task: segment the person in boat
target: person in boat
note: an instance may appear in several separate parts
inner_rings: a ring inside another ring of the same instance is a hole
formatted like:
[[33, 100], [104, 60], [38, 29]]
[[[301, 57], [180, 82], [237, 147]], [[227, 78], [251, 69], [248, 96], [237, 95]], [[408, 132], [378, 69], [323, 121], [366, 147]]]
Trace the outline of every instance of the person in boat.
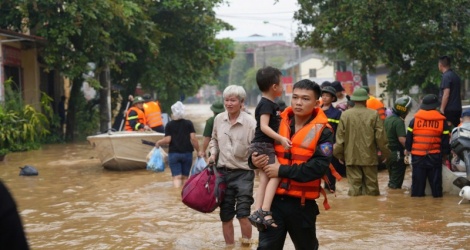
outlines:
[[412, 159], [412, 174], [411, 197], [420, 197], [425, 196], [426, 180], [429, 181], [433, 197], [442, 197], [442, 165], [446, 160], [450, 152], [449, 137], [449, 126], [444, 115], [436, 110], [440, 104], [437, 96], [433, 94], [429, 94], [424, 97], [420, 106], [420, 110], [416, 113], [410, 122], [407, 131], [405, 146], [407, 153], [411, 153]]
[[[273, 164], [268, 164], [269, 159], [268, 155], [258, 155], [257, 151], [251, 155], [250, 164], [263, 169], [270, 178], [281, 177], [281, 183], [277, 188], [272, 205], [272, 214], [277, 226], [259, 232], [259, 249], [282, 249], [288, 232], [296, 249], [318, 249], [319, 243], [316, 234], [316, 221], [319, 210], [316, 200], [321, 193], [326, 194], [321, 187], [321, 180], [326, 174], [330, 164], [333, 149], [334, 135], [331, 127], [328, 123], [328, 118], [319, 106], [320, 86], [306, 78], [294, 84], [291, 104], [281, 115], [279, 134], [290, 138], [292, 145], [291, 149], [286, 149], [280, 144], [274, 145], [278, 161]], [[328, 205], [325, 199], [324, 206], [328, 209]]]
[[193, 151], [195, 150], [201, 158], [205, 154], [199, 150], [199, 143], [196, 137], [195, 129], [193, 124], [190, 120], [184, 119], [184, 114], [185, 106], [179, 101], [171, 106], [172, 114], [172, 120], [165, 125], [165, 137], [156, 142], [156, 148], [162, 145], [169, 145], [168, 158], [169, 168], [170, 166], [174, 187], [178, 188], [185, 184], [188, 178], [193, 160]]
[[222, 222], [222, 229], [226, 245], [231, 245], [235, 244], [233, 219], [235, 215], [239, 222], [242, 236], [242, 243], [251, 241], [252, 233], [252, 227], [248, 218], [253, 200], [253, 190], [255, 173], [248, 165], [248, 148], [254, 136], [256, 126], [256, 122], [255, 118], [242, 110], [243, 104], [246, 97], [246, 93], [243, 87], [235, 85], [229, 85], [223, 92], [225, 111], [219, 114], [215, 117], [211, 141], [209, 145], [210, 154], [209, 162], [217, 162], [217, 168], [219, 172], [223, 174], [227, 187], [225, 196], [220, 205], [220, 219]]
[[151, 129], [147, 124], [145, 116], [143, 109], [143, 107], [145, 100], [140, 96], [136, 96], [133, 100], [133, 105], [132, 107], [128, 109], [126, 116], [125, 130], [128, 131], [144, 131], [151, 130]]
[[206, 120], [205, 127], [203, 133], [203, 151], [205, 154], [207, 150], [212, 136], [213, 126], [215, 117], [220, 113], [224, 112], [225, 110], [223, 103], [219, 101], [217, 101], [212, 104], [210, 108], [213, 112], [213, 116]]
[[145, 101], [144, 105], [143, 103], [143, 108], [147, 124], [153, 131], [157, 132], [164, 133], [164, 128], [161, 109], [159, 102], [153, 100], [150, 94], [145, 94], [144, 93], [143, 98]]

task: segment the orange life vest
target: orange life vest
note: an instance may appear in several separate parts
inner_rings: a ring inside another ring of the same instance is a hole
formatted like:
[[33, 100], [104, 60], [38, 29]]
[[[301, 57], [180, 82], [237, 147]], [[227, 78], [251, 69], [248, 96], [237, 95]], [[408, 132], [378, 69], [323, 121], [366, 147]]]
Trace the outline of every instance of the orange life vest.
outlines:
[[[292, 146], [288, 151], [282, 145], [276, 142], [274, 146], [279, 163], [285, 165], [299, 164], [308, 161], [314, 153], [319, 139], [320, 139], [323, 129], [327, 128], [332, 130], [331, 126], [328, 123], [328, 118], [320, 108], [315, 108], [313, 114], [316, 114], [315, 118], [297, 132], [291, 137], [289, 115], [292, 115], [293, 112], [291, 107], [287, 107], [285, 111], [281, 115], [282, 118], [279, 129], [279, 134], [284, 137], [291, 138]], [[276, 191], [276, 194], [281, 195], [286, 195], [301, 198], [301, 204], [305, 205], [305, 199], [313, 200], [318, 198], [321, 192], [325, 198], [324, 202], [323, 202], [325, 209], [329, 209], [326, 194], [321, 185], [321, 179], [314, 180], [309, 182], [302, 183], [283, 177]], [[330, 169], [332, 166], [330, 163]]]
[[144, 109], [145, 117], [146, 117], [147, 125], [152, 128], [157, 127], [163, 125], [163, 122], [161, 114], [161, 109], [158, 103], [154, 101], [149, 101], [151, 102], [148, 102], [143, 105]]
[[444, 130], [444, 123], [446, 119], [441, 113], [435, 110], [420, 110], [415, 114], [415, 118], [413, 128], [408, 128], [409, 131], [413, 133], [413, 138], [411, 154], [419, 156], [424, 156], [428, 154], [436, 154], [441, 152], [441, 139], [443, 134], [447, 134], [450, 132], [448, 130]]
[[385, 120], [386, 117], [384, 104], [379, 100], [376, 98], [372, 96], [369, 96], [371, 97], [367, 100], [366, 105], [367, 108], [372, 109], [377, 111], [379, 115], [382, 120]]
[[[146, 120], [144, 112], [140, 109], [134, 106], [133, 107], [129, 108], [127, 112], [126, 117], [125, 130], [128, 131], [137, 131], [140, 124], [146, 125]], [[135, 120], [133, 119], [137, 119], [137, 122], [136, 127], [132, 128], [130, 125], [129, 120]], [[137, 116], [128, 117], [131, 111], [133, 111], [137, 112]]]

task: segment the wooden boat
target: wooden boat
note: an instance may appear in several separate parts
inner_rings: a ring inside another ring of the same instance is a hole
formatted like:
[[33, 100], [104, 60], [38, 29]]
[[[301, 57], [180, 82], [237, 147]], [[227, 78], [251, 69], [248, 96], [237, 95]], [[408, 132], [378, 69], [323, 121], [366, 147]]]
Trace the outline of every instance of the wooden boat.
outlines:
[[165, 134], [151, 131], [147, 132], [133, 132], [125, 131], [113, 132], [109, 132], [93, 136], [88, 136], [87, 139], [92, 146], [96, 149], [96, 152], [102, 164], [105, 169], [125, 171], [129, 170], [146, 169], [146, 156], [153, 148], [149, 145], [143, 144], [141, 140], [155, 142], [164, 137]]

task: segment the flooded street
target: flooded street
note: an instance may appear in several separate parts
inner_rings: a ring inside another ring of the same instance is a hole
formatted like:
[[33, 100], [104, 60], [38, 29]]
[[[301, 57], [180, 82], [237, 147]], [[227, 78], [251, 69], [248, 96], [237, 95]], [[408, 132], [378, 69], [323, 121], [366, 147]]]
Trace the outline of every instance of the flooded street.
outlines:
[[[173, 187], [169, 168], [160, 174], [143, 170], [123, 172], [108, 171], [102, 168], [94, 150], [87, 142], [75, 144], [45, 145], [41, 150], [8, 154], [5, 161], [0, 163], [0, 177], [11, 191], [16, 201], [22, 218], [29, 243], [32, 249], [256, 249], [257, 245], [242, 247], [239, 242], [234, 247], [225, 247], [218, 210], [210, 214], [203, 214], [187, 208], [181, 201], [180, 190]], [[407, 189], [391, 190], [387, 189], [388, 171], [380, 171], [379, 176], [381, 195], [376, 197], [347, 197], [348, 186], [346, 178], [337, 184], [337, 195], [327, 194], [331, 209], [326, 212], [321, 204], [323, 197], [319, 198], [320, 214], [317, 220], [317, 235], [322, 249], [470, 249], [470, 202], [464, 202], [459, 206], [460, 197], [454, 195], [436, 199], [431, 197], [411, 198]], [[202, 133], [205, 120], [212, 115], [208, 105], [187, 105], [187, 117], [194, 122], [198, 134]], [[19, 167], [30, 164], [38, 169], [39, 176], [28, 177], [18, 176]], [[411, 187], [411, 178], [409, 168], [405, 178], [404, 186]], [[237, 220], [235, 224], [235, 239], [241, 237]], [[288, 238], [285, 249], [295, 249], [292, 243]], [[253, 227], [253, 238], [257, 239], [257, 231]]]

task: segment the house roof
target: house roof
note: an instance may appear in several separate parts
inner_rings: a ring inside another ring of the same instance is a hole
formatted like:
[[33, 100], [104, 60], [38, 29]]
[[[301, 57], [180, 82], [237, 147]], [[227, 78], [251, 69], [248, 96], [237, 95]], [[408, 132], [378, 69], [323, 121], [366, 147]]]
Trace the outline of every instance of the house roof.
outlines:
[[282, 35], [280, 36], [274, 36], [268, 37], [262, 36], [258, 34], [253, 34], [253, 35], [246, 37], [241, 37], [232, 39], [236, 42], [252, 43], [269, 42], [286, 42], [287, 39]]
[[28, 35], [9, 30], [5, 29], [0, 29], [0, 36], [7, 37], [7, 39], [0, 39], [0, 42], [1, 40], [3, 44], [5, 41], [10, 42], [22, 42], [26, 41], [31, 42], [42, 44], [46, 44], [46, 39], [43, 38], [38, 36]]

